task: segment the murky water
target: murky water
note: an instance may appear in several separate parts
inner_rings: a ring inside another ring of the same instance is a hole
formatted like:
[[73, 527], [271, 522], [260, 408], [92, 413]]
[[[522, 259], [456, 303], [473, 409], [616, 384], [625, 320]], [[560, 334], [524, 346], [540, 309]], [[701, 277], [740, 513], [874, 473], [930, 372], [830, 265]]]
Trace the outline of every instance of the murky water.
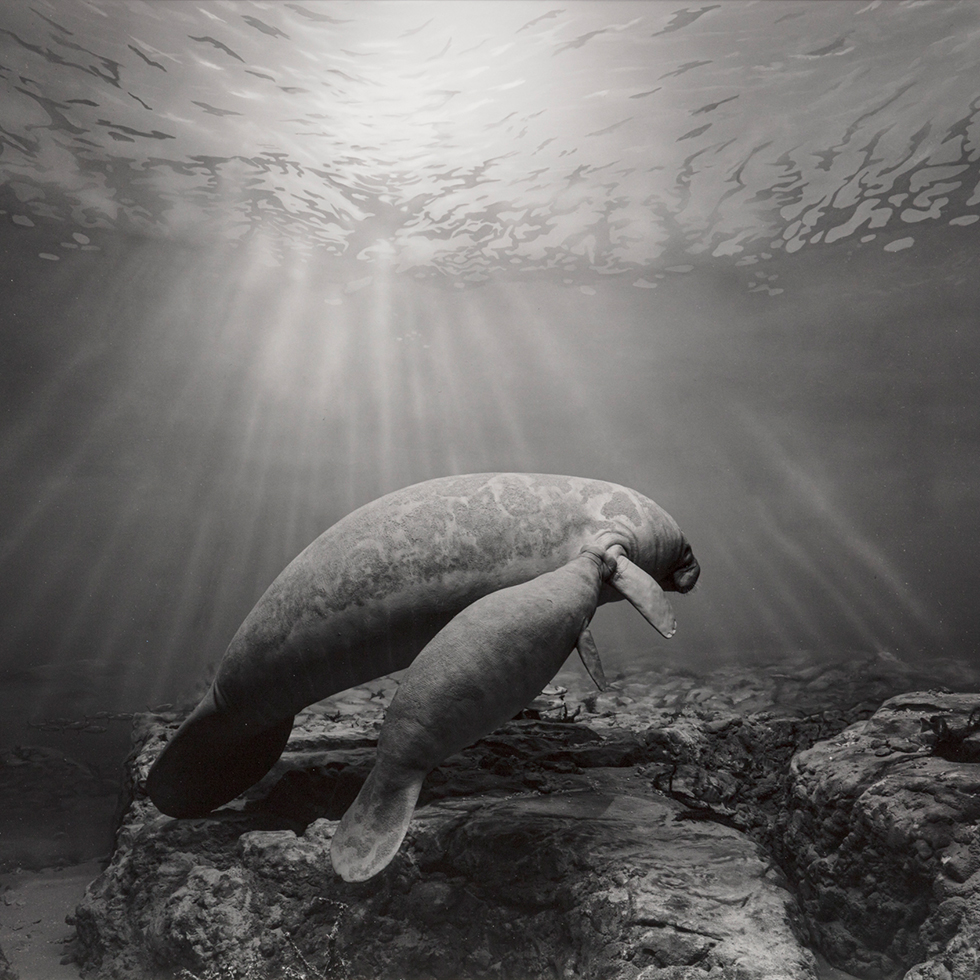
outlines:
[[601, 609], [595, 637], [612, 667], [652, 657], [703, 665], [807, 653], [815, 659], [887, 651], [920, 668], [936, 656], [976, 662], [978, 567], [980, 296], [980, 7], [971, 2], [734, 2], [687, 7], [663, 2], [313, 2], [6, 0], [0, 4], [1, 471], [2, 475], [0, 748], [47, 745], [112, 774], [126, 748], [127, 713], [192, 695], [257, 597], [295, 553], [348, 510], [402, 485], [457, 471], [519, 470], [590, 475], [636, 487], [669, 509], [689, 535], [704, 569], [698, 592], [677, 601], [679, 635], [663, 642], [628, 608]]

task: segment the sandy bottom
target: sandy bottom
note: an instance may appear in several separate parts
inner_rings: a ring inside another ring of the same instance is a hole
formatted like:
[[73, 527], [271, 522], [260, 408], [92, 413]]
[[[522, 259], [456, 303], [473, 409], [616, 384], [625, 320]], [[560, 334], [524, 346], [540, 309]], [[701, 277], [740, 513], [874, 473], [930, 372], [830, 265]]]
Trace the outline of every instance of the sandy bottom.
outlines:
[[66, 952], [65, 943], [74, 936], [74, 928], [65, 923], [65, 917], [72, 913], [81, 899], [86, 887], [102, 871], [102, 861], [93, 860], [83, 864], [62, 868], [37, 871], [14, 871], [0, 875], [0, 945], [20, 980], [79, 980], [79, 971], [75, 963], [61, 964]]

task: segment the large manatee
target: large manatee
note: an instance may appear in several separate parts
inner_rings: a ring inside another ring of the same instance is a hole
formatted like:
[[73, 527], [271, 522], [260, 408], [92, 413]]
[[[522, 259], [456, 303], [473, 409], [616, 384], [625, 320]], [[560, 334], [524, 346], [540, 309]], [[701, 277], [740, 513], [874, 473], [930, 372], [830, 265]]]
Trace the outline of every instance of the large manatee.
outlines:
[[[617, 574], [601, 584], [599, 604], [627, 597], [664, 635], [672, 635], [675, 621], [663, 591], [689, 592], [698, 578], [699, 566], [688, 543], [673, 519], [654, 502], [631, 489], [601, 481], [554, 475], [504, 473], [443, 477], [396, 491], [355, 510], [323, 533], [285, 568], [255, 605], [231, 641], [208, 692], [167, 745], [147, 775], [146, 792], [161, 811], [179, 817], [200, 816], [232, 799], [267, 773], [283, 751], [296, 713], [307, 705], [365, 681], [408, 666], [427, 643], [462, 610], [485, 595], [520, 584], [565, 565], [589, 547], [617, 555]], [[578, 647], [594, 676], [599, 670], [588, 633]]]

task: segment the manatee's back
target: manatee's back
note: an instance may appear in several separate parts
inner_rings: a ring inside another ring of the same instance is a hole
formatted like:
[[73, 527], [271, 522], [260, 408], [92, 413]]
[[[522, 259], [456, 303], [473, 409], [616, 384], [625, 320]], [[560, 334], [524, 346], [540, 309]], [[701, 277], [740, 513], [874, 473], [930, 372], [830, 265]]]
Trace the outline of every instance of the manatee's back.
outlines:
[[482, 596], [556, 568], [577, 552], [597, 523], [585, 502], [594, 483], [573, 478], [516, 474], [483, 474], [439, 479], [394, 492], [353, 512], [322, 534], [277, 577], [238, 630], [222, 661], [210, 691], [169, 743], [149, 773], [146, 790], [160, 809], [175, 816], [198, 816], [226, 803], [260, 779], [274, 764], [288, 740], [294, 714], [304, 706], [362, 682], [407, 666], [419, 651], [456, 613]]
[[442, 478], [402, 489], [359, 508], [327, 530], [290, 563], [260, 599], [231, 642], [217, 676], [217, 696], [225, 708], [254, 712], [256, 722], [272, 725], [306, 705], [367, 680], [407, 667], [421, 648], [462, 608], [484, 595], [554, 569], [574, 555], [596, 523], [583, 502], [595, 482], [566, 477], [519, 474], [482, 474]]

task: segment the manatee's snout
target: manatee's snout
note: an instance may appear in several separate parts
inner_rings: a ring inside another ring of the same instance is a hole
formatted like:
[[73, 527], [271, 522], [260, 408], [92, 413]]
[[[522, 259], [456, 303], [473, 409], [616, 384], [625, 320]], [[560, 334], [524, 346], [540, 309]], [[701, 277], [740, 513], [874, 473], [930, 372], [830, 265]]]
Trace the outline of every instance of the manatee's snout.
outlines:
[[697, 582], [700, 574], [700, 567], [689, 545], [685, 544], [685, 548], [680, 560], [672, 572], [669, 581], [662, 586], [668, 591], [674, 591], [683, 594], [692, 590]]
[[697, 561], [694, 559], [690, 566], [675, 572], [673, 576], [674, 590], [682, 594], [686, 593], [692, 590], [697, 582], [700, 574], [700, 567]]

